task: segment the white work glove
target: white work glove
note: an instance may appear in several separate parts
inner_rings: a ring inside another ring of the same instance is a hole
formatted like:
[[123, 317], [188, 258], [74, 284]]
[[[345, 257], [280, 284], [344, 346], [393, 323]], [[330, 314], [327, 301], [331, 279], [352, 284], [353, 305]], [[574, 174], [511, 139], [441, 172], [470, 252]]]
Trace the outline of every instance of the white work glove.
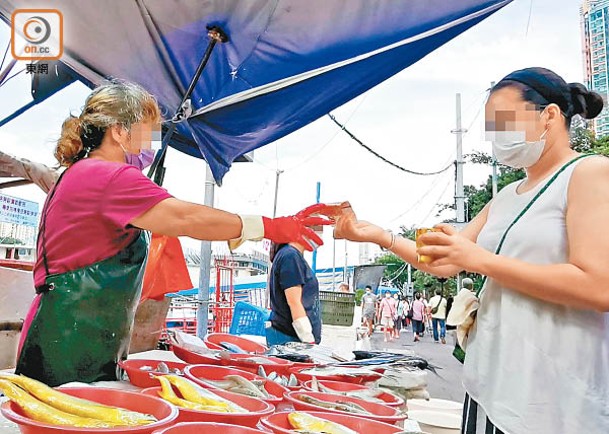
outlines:
[[300, 341], [304, 343], [315, 343], [315, 338], [312, 332], [312, 326], [310, 321], [308, 317], [304, 316], [297, 319], [293, 321], [292, 325], [295, 330]]
[[263, 216], [243, 215], [238, 215], [242, 221], [242, 231], [241, 236], [237, 239], [233, 239], [228, 241], [229, 248], [232, 252], [247, 240], [256, 241], [263, 239], [265, 230], [264, 231]]

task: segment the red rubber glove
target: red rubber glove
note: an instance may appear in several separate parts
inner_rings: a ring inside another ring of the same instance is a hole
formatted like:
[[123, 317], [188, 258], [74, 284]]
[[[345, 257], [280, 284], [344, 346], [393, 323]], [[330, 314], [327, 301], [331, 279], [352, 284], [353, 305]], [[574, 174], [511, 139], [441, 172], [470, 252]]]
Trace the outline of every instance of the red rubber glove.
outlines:
[[293, 216], [281, 217], [273, 219], [263, 217], [264, 233], [264, 237], [276, 243], [282, 243], [297, 242], [305, 247], [306, 250], [311, 251], [324, 244], [322, 240], [309, 226], [320, 226], [333, 224], [332, 220], [320, 216], [327, 207], [325, 204], [316, 204], [306, 208]]

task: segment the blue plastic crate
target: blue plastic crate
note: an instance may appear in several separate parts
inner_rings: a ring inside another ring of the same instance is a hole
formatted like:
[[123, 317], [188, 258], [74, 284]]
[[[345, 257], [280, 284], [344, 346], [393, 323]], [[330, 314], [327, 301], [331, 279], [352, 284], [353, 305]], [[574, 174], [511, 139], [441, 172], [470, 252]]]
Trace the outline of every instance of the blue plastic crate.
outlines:
[[236, 302], [229, 334], [235, 335], [244, 335], [265, 336], [265, 322], [268, 321], [270, 315], [270, 311], [260, 307], [244, 302]]

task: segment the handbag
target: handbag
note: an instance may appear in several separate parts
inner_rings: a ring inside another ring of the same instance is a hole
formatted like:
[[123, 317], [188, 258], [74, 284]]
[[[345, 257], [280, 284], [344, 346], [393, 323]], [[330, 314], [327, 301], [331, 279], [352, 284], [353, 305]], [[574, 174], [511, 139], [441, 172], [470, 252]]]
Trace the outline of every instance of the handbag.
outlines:
[[435, 307], [431, 309], [431, 314], [434, 315], [438, 312], [439, 307], [443, 299], [442, 295], [441, 297], [440, 295], [440, 299], [438, 303]]
[[[513, 227], [526, 213], [532, 206], [559, 176], [563, 172], [570, 166], [581, 159], [596, 154], [584, 154], [573, 159], [562, 166], [548, 181], [523, 209], [507, 228], [504, 232], [496, 249], [495, 254], [499, 254], [508, 234]], [[452, 324], [457, 326], [458, 336], [460, 335], [464, 337], [461, 343], [457, 340], [453, 352], [453, 356], [463, 364], [466, 354], [465, 348], [469, 331], [474, 324], [479, 304], [478, 304], [461, 324]], [[485, 275], [480, 289], [476, 292], [475, 296], [479, 303], [486, 286], [487, 279]]]

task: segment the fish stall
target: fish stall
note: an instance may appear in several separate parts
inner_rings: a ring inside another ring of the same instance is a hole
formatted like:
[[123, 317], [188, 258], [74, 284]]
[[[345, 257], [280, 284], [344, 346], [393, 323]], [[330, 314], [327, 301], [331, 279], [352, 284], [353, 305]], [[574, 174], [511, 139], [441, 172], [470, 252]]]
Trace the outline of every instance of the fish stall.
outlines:
[[[416, 355], [368, 351], [354, 351], [350, 360], [334, 354], [331, 348], [307, 344], [295, 343], [267, 348], [261, 353], [258, 345], [242, 337], [233, 336], [230, 342], [216, 341], [222, 349], [211, 348], [199, 338], [174, 330], [170, 335], [171, 351], [153, 350], [131, 355], [127, 360], [120, 362], [121, 380], [89, 384], [69, 383], [57, 388], [51, 388], [35, 380], [6, 371], [0, 372], [0, 390], [6, 396], [1, 408], [3, 433], [34, 433], [83, 432], [100, 433], [125, 432], [152, 433], [184, 423], [208, 424], [213, 423], [248, 429], [252, 432], [284, 433], [298, 431], [310, 433], [352, 434], [372, 432], [383, 433], [421, 433], [419, 425], [407, 417], [407, 402], [411, 399], [428, 399], [426, 376], [438, 369]], [[250, 353], [243, 348], [259, 350]]]

